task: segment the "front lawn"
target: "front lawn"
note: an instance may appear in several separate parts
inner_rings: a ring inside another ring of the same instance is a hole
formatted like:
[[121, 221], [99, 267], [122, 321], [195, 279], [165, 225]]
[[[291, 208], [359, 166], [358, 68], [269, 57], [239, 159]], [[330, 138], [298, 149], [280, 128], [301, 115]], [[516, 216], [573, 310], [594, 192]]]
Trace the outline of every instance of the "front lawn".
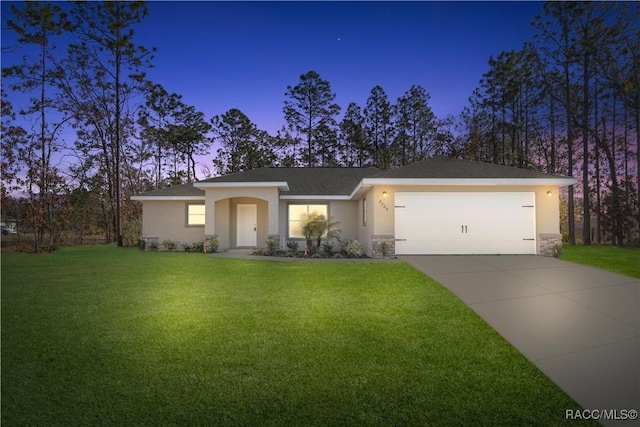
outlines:
[[597, 245], [592, 245], [588, 246], [582, 245], [564, 245], [561, 259], [564, 260], [591, 266], [615, 272], [633, 277], [640, 278], [640, 249], [613, 246]]
[[579, 408], [574, 402], [451, 293], [406, 264], [387, 262], [361, 263], [316, 263], [215, 259], [203, 254], [142, 252], [108, 246], [66, 248], [50, 255], [2, 254], [2, 425], [486, 425], [566, 425], [565, 410]]

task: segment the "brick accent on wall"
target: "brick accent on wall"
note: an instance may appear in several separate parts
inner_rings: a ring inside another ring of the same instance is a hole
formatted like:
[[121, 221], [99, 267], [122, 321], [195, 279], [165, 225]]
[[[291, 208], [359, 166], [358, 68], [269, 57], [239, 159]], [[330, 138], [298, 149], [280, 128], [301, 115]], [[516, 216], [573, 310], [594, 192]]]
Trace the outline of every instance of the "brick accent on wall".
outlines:
[[[372, 235], [372, 257], [375, 258], [391, 257], [395, 256], [395, 236], [391, 235]], [[386, 242], [386, 254], [383, 254], [382, 245], [383, 242]]]
[[539, 236], [539, 249], [540, 255], [547, 256], [557, 256], [558, 254], [554, 252], [554, 246], [557, 244], [562, 245], [562, 236], [559, 234], [550, 234], [540, 233]]

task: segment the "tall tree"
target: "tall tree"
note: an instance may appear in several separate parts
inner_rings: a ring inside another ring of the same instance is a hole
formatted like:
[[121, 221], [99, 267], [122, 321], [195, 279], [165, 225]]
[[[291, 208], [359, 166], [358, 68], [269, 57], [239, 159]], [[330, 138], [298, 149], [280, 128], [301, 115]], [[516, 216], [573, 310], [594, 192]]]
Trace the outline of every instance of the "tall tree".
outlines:
[[[577, 9], [581, 6], [576, 2], [548, 2], [543, 5], [543, 15], [536, 16], [532, 24], [538, 32], [535, 34], [536, 44], [546, 64], [547, 69], [558, 71], [546, 73], [544, 81], [549, 95], [554, 97], [564, 110], [565, 134], [565, 139], [567, 151], [567, 175], [573, 175], [574, 163], [575, 113], [577, 109], [577, 92], [574, 82], [574, 65], [577, 59], [575, 45], [576, 41], [571, 29], [574, 25]], [[568, 238], [570, 244], [576, 244], [575, 231], [575, 199], [573, 186], [568, 187]]]
[[10, 78], [16, 82], [10, 85], [11, 89], [28, 93], [36, 91], [37, 95], [31, 98], [28, 106], [22, 113], [38, 125], [36, 130], [22, 140], [23, 144], [19, 147], [20, 157], [26, 166], [26, 176], [29, 196], [31, 201], [32, 221], [35, 232], [35, 250], [39, 251], [43, 245], [45, 232], [48, 231], [49, 238], [46, 247], [50, 250], [55, 249], [60, 231], [60, 223], [58, 200], [60, 195], [56, 188], [62, 182], [58, 171], [52, 164], [52, 154], [61, 148], [57, 140], [59, 133], [67, 119], [58, 115], [55, 119], [51, 118], [56, 109], [54, 80], [56, 59], [53, 54], [56, 47], [56, 38], [71, 29], [71, 24], [62, 8], [54, 3], [26, 2], [21, 9], [13, 3], [11, 10], [14, 18], [6, 21], [8, 27], [19, 35], [18, 43], [24, 46], [35, 46], [34, 55], [24, 55], [23, 63], [2, 69], [3, 78]]
[[226, 174], [275, 165], [276, 156], [272, 149], [271, 138], [266, 132], [259, 130], [255, 124], [241, 111], [237, 109], [230, 109], [221, 116], [215, 116], [211, 121], [213, 125], [214, 141], [219, 142], [221, 146], [217, 151], [217, 155], [213, 162], [219, 174]]
[[16, 181], [21, 168], [20, 164], [18, 163], [19, 151], [24, 143], [27, 133], [23, 127], [15, 124], [15, 115], [12, 104], [8, 99], [5, 90], [1, 90], [2, 101], [0, 106], [1, 110], [2, 123], [0, 129], [0, 140], [3, 142], [0, 145], [0, 181], [2, 185], [2, 196], [20, 188]]
[[174, 93], [169, 94], [162, 85], [146, 82], [146, 86], [145, 95], [146, 99], [144, 108], [139, 111], [138, 123], [141, 128], [140, 133], [140, 137], [152, 153], [154, 168], [154, 187], [159, 188], [164, 185], [164, 169], [171, 147], [166, 138], [166, 131], [168, 124], [172, 122], [172, 117], [180, 107], [182, 97]]
[[361, 108], [356, 103], [351, 102], [346, 109], [344, 117], [340, 124], [340, 137], [342, 141], [343, 152], [342, 159], [344, 165], [350, 167], [361, 167], [370, 165], [371, 157], [371, 153], [365, 133], [364, 126], [364, 119]]
[[132, 110], [130, 103], [132, 94], [140, 91], [144, 75], [141, 70], [150, 66], [151, 50], [135, 44], [133, 26], [142, 21], [148, 11], [145, 3], [140, 1], [125, 2], [115, 1], [111, 2], [91, 2], [76, 4], [72, 11], [77, 28], [77, 42], [70, 45], [69, 51], [70, 55], [64, 78], [68, 108], [75, 113], [83, 129], [80, 135], [88, 150], [97, 150], [103, 171], [107, 176], [109, 195], [113, 209], [113, 226], [117, 245], [122, 247], [122, 188], [121, 173], [124, 139], [128, 137], [124, 128]]
[[395, 108], [396, 138], [397, 146], [394, 151], [399, 161], [394, 162], [402, 166], [421, 160], [434, 154], [434, 145], [436, 133], [435, 116], [428, 104], [430, 96], [422, 86], [413, 85], [402, 97], [398, 98]]
[[309, 168], [317, 162], [317, 153], [326, 149], [323, 145], [329, 142], [321, 139], [321, 131], [326, 137], [327, 132], [336, 128], [335, 116], [340, 112], [340, 107], [334, 103], [336, 94], [331, 91], [330, 83], [322, 79], [316, 71], [310, 71], [300, 76], [300, 82], [294, 87], [288, 86], [285, 96], [289, 99], [285, 99], [283, 111], [290, 129], [304, 135], [307, 144], [306, 155], [306, 163]]
[[375, 86], [371, 91], [366, 103], [364, 111], [365, 125], [365, 130], [372, 151], [373, 162], [373, 166], [384, 169], [391, 166], [391, 145], [393, 138], [393, 126], [392, 107], [388, 100], [387, 94], [381, 86]]
[[211, 125], [205, 120], [203, 113], [196, 110], [195, 107], [182, 104], [182, 108], [176, 111], [173, 122], [168, 125], [166, 132], [167, 140], [177, 153], [181, 155], [186, 162], [187, 168], [187, 182], [191, 182], [196, 179], [196, 165], [195, 156], [206, 154], [206, 149], [209, 141], [208, 134], [211, 129]]

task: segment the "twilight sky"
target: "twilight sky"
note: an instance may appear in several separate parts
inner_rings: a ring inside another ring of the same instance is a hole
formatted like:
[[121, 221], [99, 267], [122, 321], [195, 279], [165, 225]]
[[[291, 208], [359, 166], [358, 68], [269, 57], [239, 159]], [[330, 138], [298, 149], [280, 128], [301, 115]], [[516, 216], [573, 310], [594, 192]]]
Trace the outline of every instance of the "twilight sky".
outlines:
[[[286, 88], [297, 84], [301, 74], [314, 70], [324, 79], [329, 81], [343, 112], [351, 100], [363, 107], [374, 85], [382, 86], [393, 104], [413, 84], [422, 85], [431, 95], [430, 104], [437, 117], [460, 113], [487, 67], [488, 58], [505, 50], [521, 48], [524, 42], [532, 40], [533, 31], [529, 24], [542, 7], [541, 2], [205, 2], [151, 1], [146, 19], [135, 28], [137, 44], [157, 48], [153, 69], [148, 70], [148, 77], [168, 90], [182, 95], [185, 102], [204, 112], [207, 119], [233, 108], [239, 108], [260, 128], [274, 134], [285, 122], [282, 110]], [[19, 61], [22, 52], [2, 51], [2, 66]], [[13, 44], [16, 36], [3, 25], [2, 48]], [[9, 15], [9, 2], [1, 1], [3, 20]], [[19, 98], [14, 98], [14, 109], [19, 109]]]
[[273, 133], [285, 123], [282, 111], [286, 87], [296, 85], [301, 74], [313, 69], [329, 82], [343, 111], [352, 100], [363, 106], [374, 85], [382, 85], [392, 103], [414, 84], [422, 85], [431, 95], [431, 106], [438, 117], [460, 113], [487, 67], [487, 60], [505, 50], [519, 49], [525, 41], [531, 40], [533, 32], [529, 24], [543, 5], [538, 2], [245, 2], [150, 2], [148, 16], [136, 31], [140, 44], [157, 47], [155, 66], [148, 74], [151, 79], [164, 85], [168, 91], [182, 94], [185, 102], [203, 111], [208, 118], [238, 107], [260, 128]]

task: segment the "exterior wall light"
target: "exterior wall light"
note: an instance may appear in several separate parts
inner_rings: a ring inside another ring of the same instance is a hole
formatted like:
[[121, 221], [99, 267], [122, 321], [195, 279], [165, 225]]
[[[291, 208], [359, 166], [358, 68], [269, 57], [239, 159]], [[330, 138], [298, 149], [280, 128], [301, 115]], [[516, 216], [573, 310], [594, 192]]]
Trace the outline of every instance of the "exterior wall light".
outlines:
[[547, 191], [547, 193], [546, 193], [548, 197], [552, 197], [553, 195], [552, 191]]
[[387, 197], [387, 193], [388, 192], [384, 191], [383, 190], [382, 195], [385, 199]]

